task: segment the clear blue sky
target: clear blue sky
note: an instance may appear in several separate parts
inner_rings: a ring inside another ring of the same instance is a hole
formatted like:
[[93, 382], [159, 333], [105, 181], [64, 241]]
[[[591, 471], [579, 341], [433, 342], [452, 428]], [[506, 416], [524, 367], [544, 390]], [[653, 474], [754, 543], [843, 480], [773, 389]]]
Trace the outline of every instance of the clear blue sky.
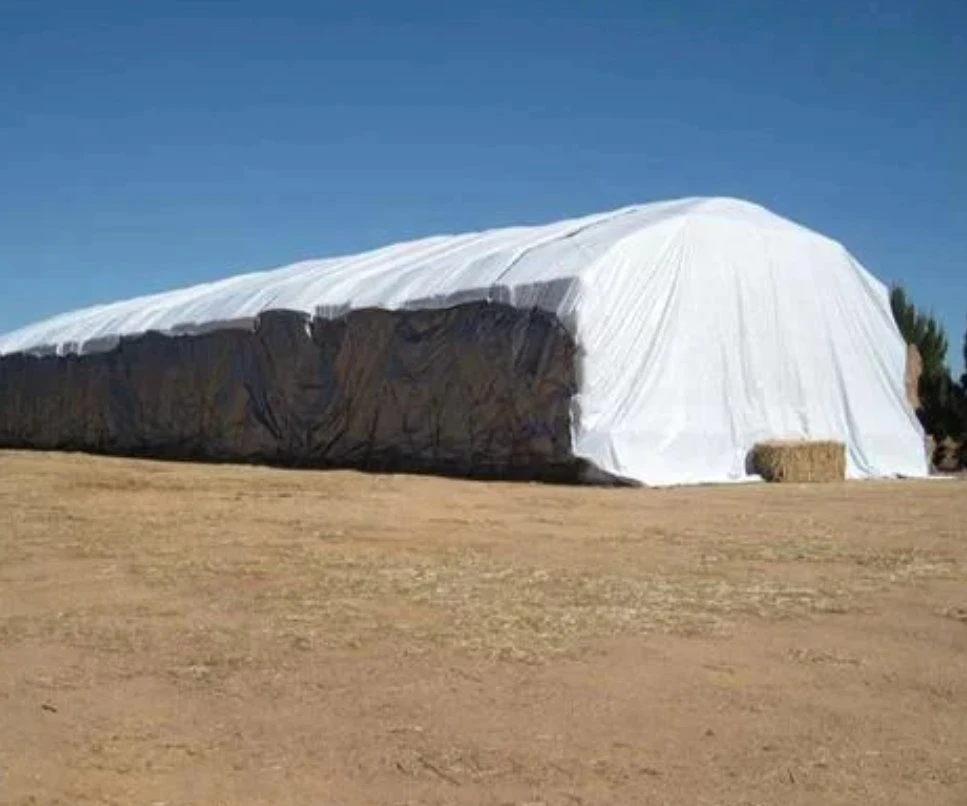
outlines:
[[167, 0], [4, 0], [0, 19], [0, 332], [63, 310], [317, 256], [354, 251], [408, 237], [538, 221], [689, 194], [745, 197], [841, 240], [882, 280], [906, 282], [916, 301], [937, 311], [947, 325], [958, 370], [967, 312], [967, 4], [964, 0], [795, 0], [748, 2], [669, 0], [493, 0], [489, 2], [343, 2]]

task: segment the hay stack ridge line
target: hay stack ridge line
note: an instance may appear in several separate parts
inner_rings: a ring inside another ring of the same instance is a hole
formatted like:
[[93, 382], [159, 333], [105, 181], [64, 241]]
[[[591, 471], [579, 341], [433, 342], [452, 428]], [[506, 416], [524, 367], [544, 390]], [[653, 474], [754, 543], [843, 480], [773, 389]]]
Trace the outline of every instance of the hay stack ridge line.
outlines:
[[804, 482], [820, 482], [843, 481], [846, 476], [846, 451], [845, 444], [833, 441], [766, 441], [755, 445], [751, 453], [751, 469], [766, 481], [791, 483]]

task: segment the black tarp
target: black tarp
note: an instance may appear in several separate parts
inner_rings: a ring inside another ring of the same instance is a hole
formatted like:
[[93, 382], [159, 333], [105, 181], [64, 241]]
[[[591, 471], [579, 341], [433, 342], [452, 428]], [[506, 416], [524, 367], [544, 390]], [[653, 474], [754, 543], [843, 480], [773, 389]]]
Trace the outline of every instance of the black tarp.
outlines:
[[438, 310], [359, 310], [330, 321], [287, 310], [262, 313], [250, 329], [226, 329], [199, 335], [170, 336], [154, 333], [123, 340], [112, 350], [79, 356], [47, 357], [16, 355], [0, 357], [0, 447], [76, 450], [123, 455], [308, 466], [421, 471], [478, 476], [551, 479], [576, 478], [579, 468], [571, 452], [569, 421], [571, 400], [576, 388], [574, 341], [555, 316], [536, 310], [521, 310], [502, 304], [475, 302]]

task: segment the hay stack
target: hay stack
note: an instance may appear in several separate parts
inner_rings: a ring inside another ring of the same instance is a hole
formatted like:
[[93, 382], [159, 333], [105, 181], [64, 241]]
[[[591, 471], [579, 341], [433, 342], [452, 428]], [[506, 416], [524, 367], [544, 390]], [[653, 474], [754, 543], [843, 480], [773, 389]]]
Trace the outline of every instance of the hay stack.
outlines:
[[907, 351], [905, 371], [905, 381], [906, 395], [909, 402], [914, 411], [919, 410], [921, 403], [918, 392], [919, 382], [923, 369], [923, 364], [921, 355], [917, 347], [910, 343], [907, 347]]
[[770, 441], [755, 444], [750, 457], [752, 469], [766, 481], [775, 482], [827, 482], [844, 480], [846, 473], [846, 449], [843, 443], [831, 441]]

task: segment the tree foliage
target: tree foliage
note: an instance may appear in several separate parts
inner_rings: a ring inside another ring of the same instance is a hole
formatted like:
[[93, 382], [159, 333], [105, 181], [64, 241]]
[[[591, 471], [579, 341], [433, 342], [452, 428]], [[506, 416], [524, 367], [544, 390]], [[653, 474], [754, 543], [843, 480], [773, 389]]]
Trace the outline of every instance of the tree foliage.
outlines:
[[961, 387], [963, 391], [967, 392], [967, 330], [965, 330], [963, 345], [963, 358], [964, 372], [961, 378]]
[[965, 329], [963, 344], [963, 348], [964, 372], [961, 377], [959, 392], [960, 402], [960, 425], [959, 438], [961, 443], [959, 459], [961, 466], [967, 468], [967, 329]]

